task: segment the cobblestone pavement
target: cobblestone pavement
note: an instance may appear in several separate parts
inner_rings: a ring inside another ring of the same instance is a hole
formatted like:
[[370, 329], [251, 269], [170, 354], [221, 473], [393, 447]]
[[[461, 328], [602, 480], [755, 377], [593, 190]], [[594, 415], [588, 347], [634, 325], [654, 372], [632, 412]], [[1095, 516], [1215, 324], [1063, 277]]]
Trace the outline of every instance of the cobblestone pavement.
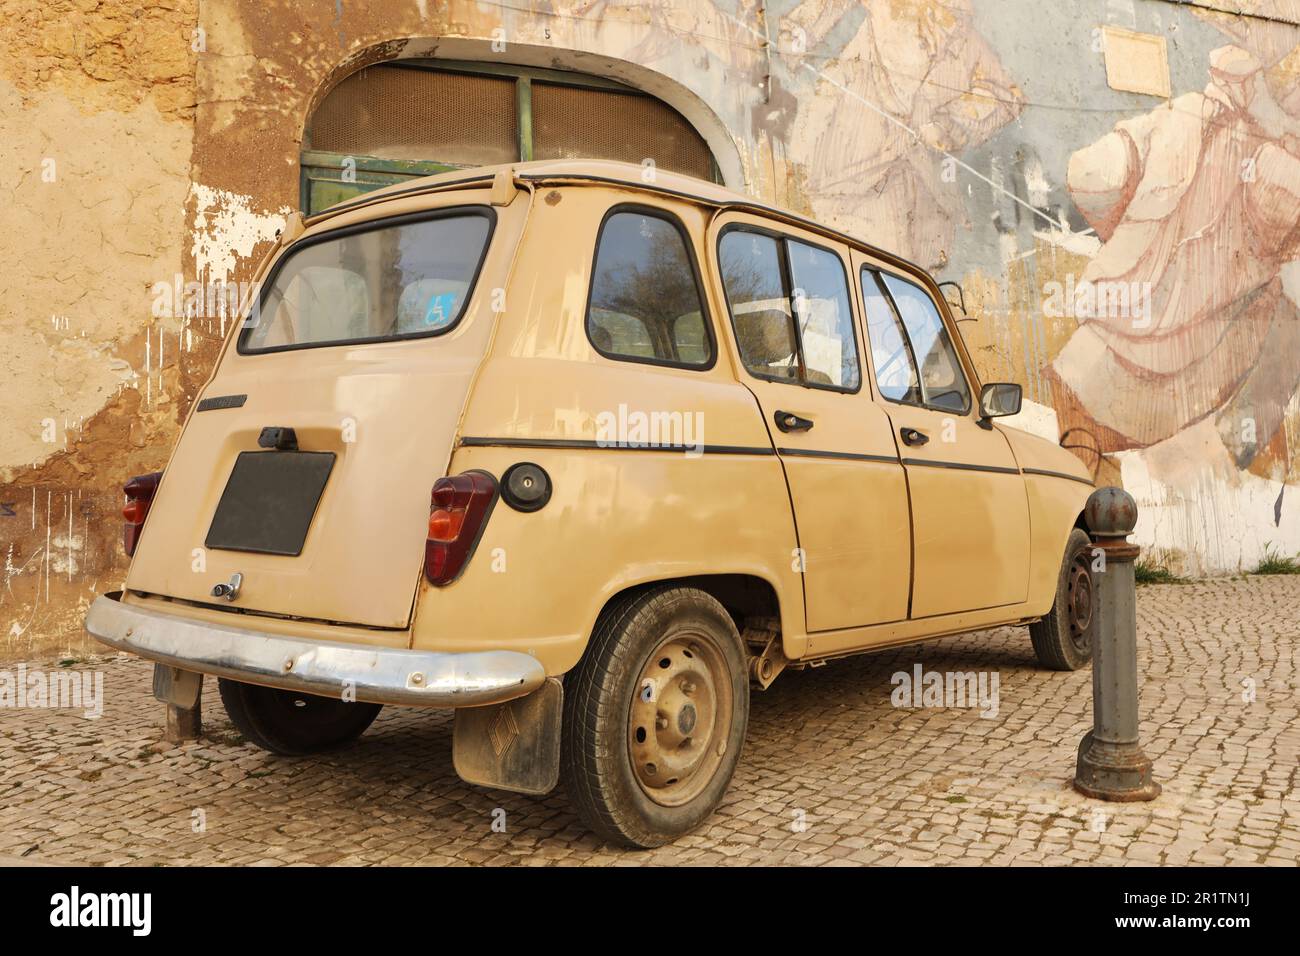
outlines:
[[[669, 847], [642, 853], [608, 849], [582, 830], [560, 792], [543, 799], [481, 790], [462, 784], [452, 771], [450, 715], [389, 708], [355, 747], [323, 757], [284, 760], [244, 744], [225, 716], [211, 679], [205, 690], [206, 740], [181, 746], [160, 743], [162, 709], [150, 696], [150, 665], [127, 657], [77, 662], [70, 669], [104, 671], [105, 715], [95, 721], [67, 709], [0, 710], [0, 853], [34, 862], [170, 864], [732, 864], [1296, 864], [1300, 850], [1300, 802], [1296, 790], [1300, 736], [1296, 668], [1300, 618], [1300, 578], [1279, 577], [1146, 587], [1139, 592], [1143, 743], [1165, 792], [1151, 804], [1104, 804], [1086, 800], [1070, 789], [1077, 744], [1090, 725], [1090, 672], [1054, 673], [1036, 668], [1026, 630], [1007, 627], [784, 674], [766, 694], [755, 694], [747, 747], [726, 802], [701, 830]], [[978, 708], [895, 708], [890, 676], [920, 664], [927, 670], [996, 672], [1001, 696], [996, 717], [982, 718]]]

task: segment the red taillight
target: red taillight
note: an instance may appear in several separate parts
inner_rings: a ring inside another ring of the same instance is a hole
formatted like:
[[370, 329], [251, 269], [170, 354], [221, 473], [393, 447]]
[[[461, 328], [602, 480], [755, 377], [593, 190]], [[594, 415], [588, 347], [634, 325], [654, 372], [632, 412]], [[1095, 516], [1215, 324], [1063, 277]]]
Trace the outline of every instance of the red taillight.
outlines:
[[431, 584], [441, 586], [451, 583], [461, 572], [472, 554], [497, 496], [497, 483], [487, 472], [471, 471], [462, 474], [438, 479], [432, 490], [425, 559], [425, 574]]
[[121, 511], [125, 520], [123, 541], [126, 554], [132, 557], [138, 543], [142, 527], [163, 473], [158, 472], [131, 478], [123, 488], [127, 500]]
[[428, 540], [443, 542], [453, 541], [458, 537], [463, 526], [464, 512], [454, 512], [442, 509], [438, 509], [431, 512], [429, 521]]

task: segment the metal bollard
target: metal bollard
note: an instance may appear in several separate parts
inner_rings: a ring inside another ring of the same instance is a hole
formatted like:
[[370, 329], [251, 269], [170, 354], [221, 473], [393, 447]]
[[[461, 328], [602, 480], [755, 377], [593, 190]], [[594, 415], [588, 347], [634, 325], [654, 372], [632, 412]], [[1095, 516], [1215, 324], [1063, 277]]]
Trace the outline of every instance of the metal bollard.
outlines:
[[1085, 518], [1096, 545], [1105, 555], [1104, 571], [1097, 575], [1094, 602], [1095, 622], [1093, 664], [1093, 729], [1084, 736], [1079, 747], [1074, 788], [1083, 794], [1101, 800], [1129, 802], [1153, 800], [1162, 790], [1152, 779], [1152, 765], [1139, 744], [1136, 636], [1136, 607], [1134, 562], [1141, 549], [1125, 540], [1135, 527], [1138, 509], [1133, 498], [1121, 488], [1108, 487], [1095, 490], [1086, 503]]

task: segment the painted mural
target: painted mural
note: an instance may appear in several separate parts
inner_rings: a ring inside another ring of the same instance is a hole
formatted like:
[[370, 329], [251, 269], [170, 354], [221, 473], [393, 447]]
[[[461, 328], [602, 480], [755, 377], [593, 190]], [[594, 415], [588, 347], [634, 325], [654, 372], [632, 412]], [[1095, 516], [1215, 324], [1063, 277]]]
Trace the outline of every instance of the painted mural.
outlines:
[[948, 265], [954, 234], [966, 220], [966, 194], [955, 186], [959, 179], [970, 181], [975, 170], [961, 168], [959, 156], [1016, 118], [1023, 108], [1020, 91], [974, 26], [969, 0], [941, 4], [827, 4], [805, 29], [798, 25], [806, 7], [794, 11], [786, 28], [791, 40], [802, 35], [815, 58], [794, 57], [787, 70], [798, 111], [786, 137], [788, 155], [805, 170], [801, 194], [819, 219], [939, 270]]
[[[1266, 43], [1224, 46], [1210, 52], [1205, 91], [1181, 95], [1149, 112], [1118, 122], [1110, 133], [1074, 152], [1067, 173], [1071, 197], [1102, 243], [1079, 281], [1091, 301], [1076, 311], [1080, 325], [1047, 369], [1061, 426], [1088, 433], [1102, 452], [1120, 454], [1123, 476], [1153, 515], [1174, 513], [1183, 533], [1153, 525], [1145, 543], [1176, 552], [1194, 569], [1250, 566], [1243, 539], [1259, 550], [1296, 550], [1295, 501], [1287, 507], [1286, 484], [1296, 482], [1300, 436], [1297, 396], [1300, 376], [1300, 79], [1294, 71], [1300, 46], [1288, 47], [1272, 33]], [[1211, 540], [1222, 533], [1228, 546], [1215, 549]]]
[[[1118, 124], [1113, 133], [1073, 154], [1069, 171], [1070, 194], [1104, 243], [1082, 277], [1080, 289], [1122, 288], [1126, 295], [1075, 310], [1085, 319], [1051, 367], [1057, 384], [1057, 409], [1063, 421], [1092, 428], [1106, 452], [1150, 446], [1212, 416], [1216, 428], [1239, 467], [1249, 467], [1274, 442], [1300, 375], [1300, 311], [1284, 290], [1283, 270], [1300, 252], [1300, 156], [1295, 151], [1300, 120], [1285, 113], [1262, 75], [1262, 65], [1250, 52], [1230, 46], [1215, 51], [1206, 92], [1178, 97], [1166, 107]], [[1286, 463], [1289, 453], [1284, 437], [1271, 452], [1271, 464]]]
[[[1071, 445], [1101, 480], [1122, 483], [1137, 495], [1144, 512], [1138, 534], [1152, 561], [1189, 573], [1249, 570], [1264, 552], [1300, 551], [1300, 515], [1287, 502], [1287, 485], [1300, 479], [1300, 408], [1300, 137], [1300, 30], [1278, 22], [1207, 14], [1200, 19], [1236, 41], [1207, 51], [1202, 64], [1209, 82], [1200, 91], [1131, 98], [1159, 105], [1122, 116], [1107, 133], [1074, 141], [1059, 165], [1041, 164], [1032, 150], [1036, 123], [1057, 104], [1035, 104], [1021, 89], [1034, 75], [1016, 75], [979, 31], [975, 12], [993, 5], [958, 1], [941, 5], [913, 3], [825, 6], [798, 29], [811, 48], [834, 53], [814, 66], [795, 58], [785, 77], [800, 108], [791, 124], [785, 152], [804, 172], [801, 196], [812, 215], [919, 260], [940, 275], [979, 289], [981, 274], [952, 253], [955, 237], [982, 217], [999, 219], [996, 293], [973, 311], [982, 328], [965, 327], [979, 363], [1004, 340], [1005, 366], [1035, 400], [1024, 426]], [[1089, 35], [1100, 66], [1133, 69], [1120, 50], [1106, 51], [1102, 26], [1139, 27], [1138, 13], [1167, 4], [1098, 3], [1097, 28]], [[982, 167], [970, 154], [1014, 122], [1029, 142], [1029, 155], [995, 156]], [[1300, 2], [1256, 3], [1252, 11], [1285, 21], [1300, 12]], [[991, 361], [985, 375], [1008, 374]], [[1139, 31], [1138, 41], [1167, 39]]]

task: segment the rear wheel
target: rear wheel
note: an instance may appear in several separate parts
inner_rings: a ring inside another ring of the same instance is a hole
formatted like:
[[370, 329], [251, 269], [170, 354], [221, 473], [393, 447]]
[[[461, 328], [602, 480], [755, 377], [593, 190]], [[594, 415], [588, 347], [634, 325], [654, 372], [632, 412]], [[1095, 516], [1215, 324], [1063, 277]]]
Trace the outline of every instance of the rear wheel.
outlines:
[[607, 841], [643, 848], [663, 845], [698, 827], [714, 811], [728, 787], [743, 744], [749, 710], [747, 658], [733, 619], [711, 595], [693, 588], [661, 587], [619, 600], [602, 616], [585, 657], [566, 679], [562, 770], [568, 795], [584, 824]]
[[243, 736], [262, 749], [281, 755], [308, 755], [334, 749], [356, 740], [377, 717], [382, 705], [347, 701], [291, 691], [269, 688], [222, 678], [218, 682], [222, 702], [233, 723]]
[[1030, 625], [1030, 635], [1037, 658], [1043, 666], [1056, 670], [1077, 670], [1089, 664], [1092, 658], [1095, 624], [1091, 560], [1092, 543], [1087, 533], [1075, 527], [1069, 537], [1062, 567], [1059, 575], [1056, 598], [1052, 608], [1041, 620]]

